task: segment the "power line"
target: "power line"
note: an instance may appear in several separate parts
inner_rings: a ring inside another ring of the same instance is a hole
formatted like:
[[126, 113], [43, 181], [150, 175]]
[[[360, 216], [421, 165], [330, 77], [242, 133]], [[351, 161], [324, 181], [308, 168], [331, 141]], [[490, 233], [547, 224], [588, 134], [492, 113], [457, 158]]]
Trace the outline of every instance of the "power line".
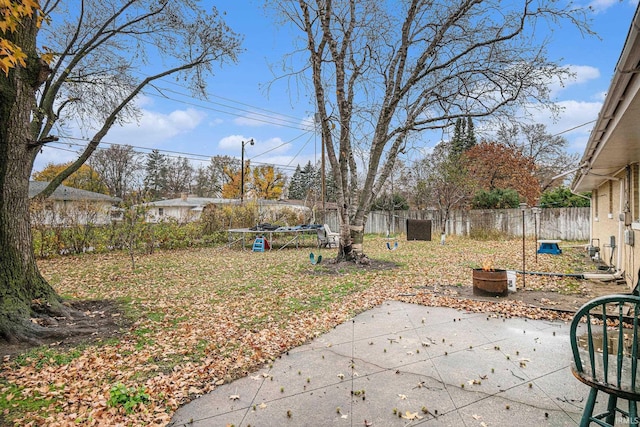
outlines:
[[[299, 123], [304, 121], [304, 119], [279, 112], [267, 109], [243, 102], [206, 92], [206, 97], [217, 98], [229, 102], [247, 107], [254, 110], [259, 110], [279, 118], [284, 117], [291, 119], [290, 121], [294, 123]], [[202, 100], [202, 102], [214, 104], [227, 107], [238, 110], [258, 114], [253, 111], [244, 109], [215, 102], [207, 100]], [[183, 89], [189, 89], [185, 86], [163, 78], [157, 80]], [[190, 95], [160, 87], [155, 86], [149, 86], [160, 90], [164, 90], [187, 97], [191, 97]], [[149, 77], [139, 72], [134, 71], [137, 74], [147, 77]]]
[[[105, 141], [99, 143], [111, 146], [131, 146], [137, 154], [149, 154], [149, 152], [156, 151], [165, 154], [169, 157], [176, 158], [182, 157], [194, 161], [207, 161], [216, 155], [191, 153], [187, 152], [161, 149], [152, 148]], [[47, 148], [76, 153], [78, 152], [64, 148], [52, 144], [82, 147], [86, 145], [78, 143], [58, 141], [47, 144]], [[308, 133], [306, 132], [288, 141], [271, 149], [252, 157], [247, 160], [251, 160], [292, 142]], [[281, 169], [290, 170], [296, 170], [289, 164], [285, 165], [265, 162], [253, 162], [258, 165], [273, 166]], [[84, 142], [91, 142], [87, 139], [72, 137], [65, 137], [65, 139]], [[104, 150], [106, 149], [98, 146], [97, 150]]]
[[[263, 114], [240, 109], [236, 107], [228, 106], [227, 107], [239, 110], [247, 113], [251, 116], [242, 115], [235, 113], [183, 100], [172, 98], [166, 95], [155, 94], [144, 91], [142, 93], [148, 96], [158, 97], [162, 99], [167, 100], [208, 110], [243, 118], [250, 120], [293, 129], [298, 130], [304, 130], [306, 129], [297, 122], [295, 126], [291, 124], [287, 124], [287, 121], [269, 116]], [[179, 95], [186, 96], [183, 93]], [[212, 102], [208, 101], [210, 103], [217, 104]], [[266, 118], [260, 118], [260, 116], [264, 117]]]
[[[206, 107], [196, 103], [172, 98], [163, 93], [168, 92], [185, 97], [192, 98], [191, 95], [171, 89], [154, 85], [149, 85], [143, 92], [145, 95], [152, 96], [202, 108], [221, 113], [275, 125], [289, 127], [300, 130], [309, 130], [304, 124], [305, 119], [274, 111], [261, 107], [217, 95], [207, 92], [205, 98], [217, 98], [229, 103], [236, 104], [252, 109], [250, 110], [205, 99], [199, 100], [203, 103], [216, 105], [245, 113], [247, 115], [243, 115], [210, 107]], [[163, 78], [157, 80], [164, 83], [184, 89], [188, 87]], [[144, 77], [149, 76], [136, 70], [132, 70], [133, 73], [138, 74]], [[150, 93], [149, 89], [154, 89], [159, 93]], [[265, 113], [257, 112], [251, 110], [257, 110]]]
[[[269, 153], [270, 152], [274, 151], [286, 145], [290, 144], [294, 141], [311, 132], [306, 132], [288, 141], [283, 143], [259, 154], [254, 155], [252, 158], [253, 159]], [[292, 161], [300, 154], [300, 150], [293, 158]], [[303, 146], [303, 149], [307, 144], [306, 142]]]

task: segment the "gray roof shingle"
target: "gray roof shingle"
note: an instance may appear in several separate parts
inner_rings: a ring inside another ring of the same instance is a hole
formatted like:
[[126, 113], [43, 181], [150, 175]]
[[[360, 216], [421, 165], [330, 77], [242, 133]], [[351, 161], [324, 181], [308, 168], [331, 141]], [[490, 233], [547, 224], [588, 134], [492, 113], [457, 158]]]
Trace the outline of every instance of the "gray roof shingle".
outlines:
[[[108, 195], [60, 185], [49, 198], [53, 200], [70, 201], [100, 201], [114, 203], [121, 202], [120, 198], [108, 196]], [[40, 181], [29, 181], [29, 197], [30, 199], [34, 197], [44, 190], [49, 183]]]

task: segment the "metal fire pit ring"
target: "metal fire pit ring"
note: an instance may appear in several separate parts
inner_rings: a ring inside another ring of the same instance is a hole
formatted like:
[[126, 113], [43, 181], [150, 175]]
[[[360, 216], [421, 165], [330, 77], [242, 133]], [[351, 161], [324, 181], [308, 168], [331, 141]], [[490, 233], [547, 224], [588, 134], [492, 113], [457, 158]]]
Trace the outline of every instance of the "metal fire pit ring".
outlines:
[[473, 269], [473, 294], [480, 296], [508, 296], [508, 285], [507, 270], [497, 269], [485, 270], [481, 268]]

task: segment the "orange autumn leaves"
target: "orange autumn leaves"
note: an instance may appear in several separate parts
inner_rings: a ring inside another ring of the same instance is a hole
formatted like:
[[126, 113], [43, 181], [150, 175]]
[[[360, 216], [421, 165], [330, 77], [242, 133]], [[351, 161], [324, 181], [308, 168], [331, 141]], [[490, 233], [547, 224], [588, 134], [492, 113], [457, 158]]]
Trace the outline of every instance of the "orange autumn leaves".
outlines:
[[474, 146], [465, 152], [462, 161], [473, 178], [478, 189], [490, 191], [494, 189], [513, 189], [530, 205], [534, 205], [540, 196], [540, 188], [539, 181], [535, 174], [536, 166], [532, 159], [525, 156], [518, 151], [499, 143], [485, 141]]
[[[40, 26], [43, 18], [40, 7], [39, 2], [35, 0], [0, 0], [0, 70], [7, 76], [10, 69], [20, 66], [25, 68], [27, 55], [21, 48], [12, 41], [8, 39], [9, 35], [17, 31], [22, 21], [29, 19], [35, 16], [37, 20], [36, 25]], [[50, 63], [52, 59], [52, 54], [48, 52], [41, 57], [45, 62]]]

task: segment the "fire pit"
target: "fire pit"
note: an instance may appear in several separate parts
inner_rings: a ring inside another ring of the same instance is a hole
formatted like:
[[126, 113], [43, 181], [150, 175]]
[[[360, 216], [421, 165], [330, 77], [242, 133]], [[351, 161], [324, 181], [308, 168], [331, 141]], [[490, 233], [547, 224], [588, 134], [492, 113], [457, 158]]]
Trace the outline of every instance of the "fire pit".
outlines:
[[473, 294], [481, 296], [508, 296], [508, 286], [507, 271], [500, 269], [491, 269], [477, 268], [473, 270]]

